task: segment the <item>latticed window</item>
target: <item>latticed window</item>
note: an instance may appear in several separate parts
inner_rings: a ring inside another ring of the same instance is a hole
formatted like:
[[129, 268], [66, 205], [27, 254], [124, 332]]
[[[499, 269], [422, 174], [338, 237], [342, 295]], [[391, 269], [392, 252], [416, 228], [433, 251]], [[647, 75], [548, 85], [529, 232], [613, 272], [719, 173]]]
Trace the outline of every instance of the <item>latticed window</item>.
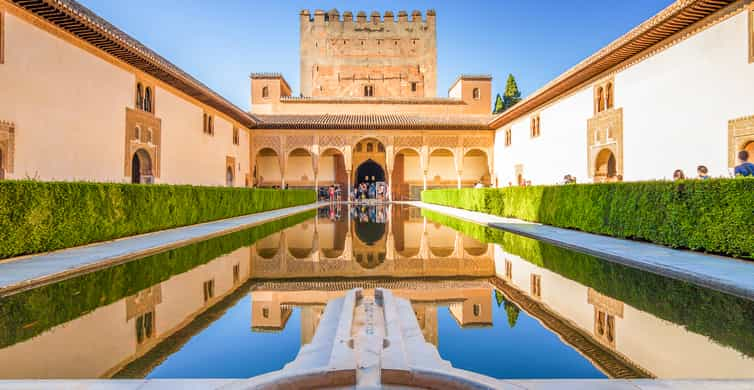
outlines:
[[144, 111], [145, 111], [152, 113], [153, 111], [153, 102], [152, 91], [150, 87], [146, 87], [144, 97]]
[[143, 87], [141, 83], [137, 83], [136, 92], [136, 108], [140, 110], [144, 110], [144, 102]]
[[214, 279], [206, 281], [203, 284], [203, 290], [204, 302], [208, 301], [214, 297]]
[[154, 312], [148, 312], [136, 318], [135, 324], [136, 336], [137, 343], [141, 344], [145, 341], [152, 338], [154, 336], [155, 320]]
[[537, 116], [533, 116], [530, 121], [530, 134], [532, 138], [537, 137], [540, 135], [540, 118], [538, 114]]

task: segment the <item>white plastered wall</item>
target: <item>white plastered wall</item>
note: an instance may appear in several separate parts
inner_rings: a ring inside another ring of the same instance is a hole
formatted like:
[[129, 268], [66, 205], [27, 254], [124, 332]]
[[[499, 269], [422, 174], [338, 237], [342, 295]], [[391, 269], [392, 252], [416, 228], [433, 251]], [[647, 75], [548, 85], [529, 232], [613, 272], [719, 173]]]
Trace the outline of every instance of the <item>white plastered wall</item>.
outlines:
[[[748, 64], [748, 14], [742, 12], [615, 74], [615, 108], [623, 108], [624, 181], [670, 179], [675, 169], [681, 169], [689, 176], [694, 176], [697, 165], [707, 165], [712, 176], [727, 176], [727, 133], [729, 120], [754, 114], [754, 107], [751, 103], [751, 92], [754, 88], [754, 64]], [[587, 120], [593, 116], [593, 85], [589, 85], [540, 110], [541, 137], [529, 138], [530, 113], [497, 130], [495, 141], [495, 172], [502, 187], [516, 182], [515, 165], [523, 164], [523, 177], [535, 184], [552, 184], [562, 181], [564, 174], [575, 175], [580, 183], [589, 182], [586, 139]], [[512, 146], [504, 147], [506, 128], [512, 128]]]
[[6, 177], [20, 179], [29, 177], [45, 180], [123, 181], [125, 114], [125, 107], [132, 105], [135, 76], [17, 17], [9, 12], [5, 13], [5, 63], [0, 66], [0, 119], [15, 123], [15, 147], [14, 172]]

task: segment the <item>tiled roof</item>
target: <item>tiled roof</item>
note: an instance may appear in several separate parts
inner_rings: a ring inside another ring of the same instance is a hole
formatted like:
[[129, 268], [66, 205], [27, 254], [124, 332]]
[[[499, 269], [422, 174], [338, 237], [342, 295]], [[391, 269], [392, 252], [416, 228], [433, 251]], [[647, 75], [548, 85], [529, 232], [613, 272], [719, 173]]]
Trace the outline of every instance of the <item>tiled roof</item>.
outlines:
[[544, 105], [575, 88], [639, 54], [699, 21], [733, 3], [739, 0], [678, 0], [649, 19], [559, 76], [523, 100], [501, 114], [495, 116], [491, 123], [493, 127], [498, 128], [507, 124], [521, 116]]
[[281, 98], [281, 102], [290, 103], [328, 103], [351, 104], [434, 104], [447, 105], [466, 104], [461, 99], [437, 97], [324, 97], [304, 97], [287, 96]]
[[227, 115], [247, 127], [254, 127], [253, 119], [247, 112], [236, 106], [173, 64], [74, 0], [11, 0], [18, 6], [53, 24], [87, 42], [110, 55], [145, 72]]
[[469, 115], [449, 115], [445, 116], [431, 115], [383, 114], [313, 114], [311, 115], [254, 115], [258, 121], [257, 128], [264, 129], [381, 129], [385, 130], [392, 129], [396, 130], [413, 129], [419, 130], [423, 129], [432, 130], [490, 130], [488, 123], [491, 117], [484, 115], [473, 116]]

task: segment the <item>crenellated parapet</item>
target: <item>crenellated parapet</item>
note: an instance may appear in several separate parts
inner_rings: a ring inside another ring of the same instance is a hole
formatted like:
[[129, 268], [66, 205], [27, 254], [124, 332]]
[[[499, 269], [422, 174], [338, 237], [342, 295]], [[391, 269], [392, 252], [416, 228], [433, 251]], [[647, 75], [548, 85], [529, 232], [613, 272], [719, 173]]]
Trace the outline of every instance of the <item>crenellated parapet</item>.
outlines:
[[434, 27], [436, 20], [436, 12], [432, 9], [427, 10], [424, 14], [419, 10], [413, 10], [410, 14], [404, 10], [397, 11], [397, 14], [389, 10], [382, 13], [375, 11], [368, 13], [362, 10], [355, 13], [351, 11], [345, 11], [341, 14], [337, 9], [326, 11], [319, 9], [312, 11], [305, 9], [300, 12], [302, 23], [307, 21], [313, 25], [327, 26], [331, 28], [342, 27], [348, 23], [358, 26], [365, 26], [369, 25], [383, 27], [398, 24], [421, 24], [426, 27]]

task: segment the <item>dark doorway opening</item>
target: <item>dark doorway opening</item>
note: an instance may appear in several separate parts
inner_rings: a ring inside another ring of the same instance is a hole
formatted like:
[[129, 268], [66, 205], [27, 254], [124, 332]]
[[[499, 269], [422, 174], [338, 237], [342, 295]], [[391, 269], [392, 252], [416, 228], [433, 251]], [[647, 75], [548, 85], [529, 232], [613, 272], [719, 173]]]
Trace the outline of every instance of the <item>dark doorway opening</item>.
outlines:
[[364, 162], [357, 168], [356, 175], [356, 183], [366, 183], [385, 182], [385, 173], [381, 166], [371, 159]]
[[134, 154], [132, 160], [132, 171], [131, 173], [132, 183], [137, 184], [152, 184], [152, 165], [151, 158], [145, 150], [139, 149]]

